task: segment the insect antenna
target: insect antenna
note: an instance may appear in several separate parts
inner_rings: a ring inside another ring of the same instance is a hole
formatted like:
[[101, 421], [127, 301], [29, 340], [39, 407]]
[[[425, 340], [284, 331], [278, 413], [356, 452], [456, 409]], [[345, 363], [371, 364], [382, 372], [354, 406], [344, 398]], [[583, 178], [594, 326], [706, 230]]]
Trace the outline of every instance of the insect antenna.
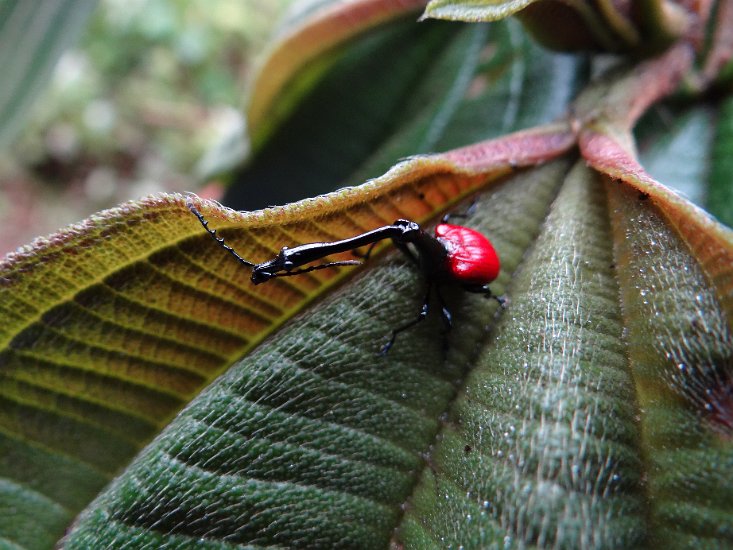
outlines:
[[254, 267], [256, 264], [243, 258], [230, 246], [226, 244], [224, 238], [217, 236], [217, 229], [210, 229], [208, 222], [205, 218], [194, 205], [190, 197], [187, 197], [186, 204], [189, 209], [198, 219], [201, 224], [210, 236], [224, 249], [228, 252], [238, 261], [242, 264], [249, 267]]

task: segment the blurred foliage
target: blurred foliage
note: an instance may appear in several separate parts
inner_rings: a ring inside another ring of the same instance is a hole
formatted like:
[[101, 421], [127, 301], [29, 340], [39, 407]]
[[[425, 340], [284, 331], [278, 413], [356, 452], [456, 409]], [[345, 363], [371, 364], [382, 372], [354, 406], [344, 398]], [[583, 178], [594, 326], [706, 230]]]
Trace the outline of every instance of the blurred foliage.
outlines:
[[195, 189], [198, 184], [193, 174], [196, 163], [215, 141], [241, 129], [245, 84], [251, 75], [254, 60], [263, 48], [275, 22], [292, 0], [221, 0], [213, 3], [205, 0], [102, 0], [79, 45], [62, 56], [48, 91], [36, 102], [23, 130], [9, 149], [0, 153], [0, 213], [9, 223], [0, 230], [0, 255], [42, 234], [128, 199], [158, 191]]

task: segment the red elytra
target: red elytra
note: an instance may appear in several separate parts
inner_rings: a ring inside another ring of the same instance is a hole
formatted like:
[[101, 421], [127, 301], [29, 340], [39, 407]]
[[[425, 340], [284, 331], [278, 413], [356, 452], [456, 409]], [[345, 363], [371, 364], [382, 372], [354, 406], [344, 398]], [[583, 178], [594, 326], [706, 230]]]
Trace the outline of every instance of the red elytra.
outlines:
[[447, 261], [447, 269], [452, 278], [462, 283], [481, 285], [494, 281], [498, 276], [500, 269], [500, 260], [493, 246], [487, 238], [479, 232], [463, 226], [441, 223], [436, 226], [435, 235], [445, 247], [448, 252]]

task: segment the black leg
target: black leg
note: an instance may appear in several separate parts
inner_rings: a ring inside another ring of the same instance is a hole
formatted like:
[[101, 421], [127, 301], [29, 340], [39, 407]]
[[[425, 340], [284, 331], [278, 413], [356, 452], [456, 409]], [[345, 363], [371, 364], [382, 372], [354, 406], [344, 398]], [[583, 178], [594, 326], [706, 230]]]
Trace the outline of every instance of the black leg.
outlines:
[[444, 332], [449, 332], [452, 328], [452, 315], [450, 311], [447, 307], [444, 299], [440, 290], [440, 286], [437, 286], [436, 291], [441, 308], [441, 317], [443, 321], [444, 327]]
[[497, 302], [502, 308], [506, 308], [507, 299], [503, 296], [498, 296], [494, 295], [490, 289], [488, 284], [484, 285], [463, 285], [464, 291], [475, 293], [484, 294], [486, 298], [491, 298], [497, 301]]
[[427, 291], [419, 313], [417, 317], [411, 321], [400, 326], [392, 330], [389, 341], [381, 348], [380, 355], [386, 355], [393, 345], [398, 334], [414, 326], [425, 319], [427, 317], [429, 310], [429, 303], [432, 285], [428, 284]]
[[[419, 265], [419, 260], [410, 248], [405, 244], [401, 242], [393, 240], [393, 243], [407, 258], [411, 260], [414, 264]], [[364, 259], [365, 261], [369, 259], [373, 250], [378, 243], [379, 242], [374, 242], [368, 247], [367, 251], [363, 254], [359, 253], [356, 249], [352, 251], [352, 254], [357, 257]]]
[[474, 198], [471, 203], [468, 207], [464, 212], [456, 212], [448, 213], [443, 216], [441, 220], [442, 223], [448, 223], [451, 218], [459, 218], [464, 219], [469, 217], [473, 214], [476, 209], [477, 205], [477, 198]]
[[364, 259], [365, 261], [369, 259], [373, 251], [373, 250], [378, 243], [378, 241], [375, 241], [368, 246], [367, 251], [363, 254], [359, 253], [357, 248], [352, 251], [352, 255]]
[[305, 268], [288, 271], [273, 274], [267, 279], [298, 275], [318, 270], [323, 269], [341, 266], [353, 266], [362, 265], [364, 262], [353, 260], [346, 260], [342, 261], [331, 262], [323, 264], [319, 264]]

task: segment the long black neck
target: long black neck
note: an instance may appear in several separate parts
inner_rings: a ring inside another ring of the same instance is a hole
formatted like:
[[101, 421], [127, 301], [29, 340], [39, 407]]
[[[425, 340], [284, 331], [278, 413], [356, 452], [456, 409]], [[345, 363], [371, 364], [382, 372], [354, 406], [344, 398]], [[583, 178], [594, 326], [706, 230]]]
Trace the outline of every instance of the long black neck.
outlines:
[[444, 245], [435, 237], [421, 230], [419, 234], [411, 242], [417, 251], [419, 256], [418, 261], [420, 267], [428, 279], [439, 281], [442, 275], [445, 271], [445, 262], [448, 252]]
[[389, 238], [394, 239], [399, 239], [403, 232], [402, 228], [394, 225], [386, 226], [349, 238], [337, 241], [309, 243], [290, 248], [283, 248], [276, 258], [271, 261], [261, 264], [264, 268], [264, 264], [283, 262], [281, 268], [298, 267], [312, 262], [330, 255], [357, 249], [364, 246]]
[[320, 242], [304, 244], [290, 248], [284, 247], [274, 259], [256, 265], [253, 270], [253, 280], [257, 283], [265, 282], [281, 271], [288, 271], [313, 262], [330, 255], [352, 250], [387, 239], [391, 239], [396, 242], [410, 242], [413, 235], [421, 231], [416, 223], [398, 219], [394, 224], [386, 226], [349, 238], [332, 242]]

